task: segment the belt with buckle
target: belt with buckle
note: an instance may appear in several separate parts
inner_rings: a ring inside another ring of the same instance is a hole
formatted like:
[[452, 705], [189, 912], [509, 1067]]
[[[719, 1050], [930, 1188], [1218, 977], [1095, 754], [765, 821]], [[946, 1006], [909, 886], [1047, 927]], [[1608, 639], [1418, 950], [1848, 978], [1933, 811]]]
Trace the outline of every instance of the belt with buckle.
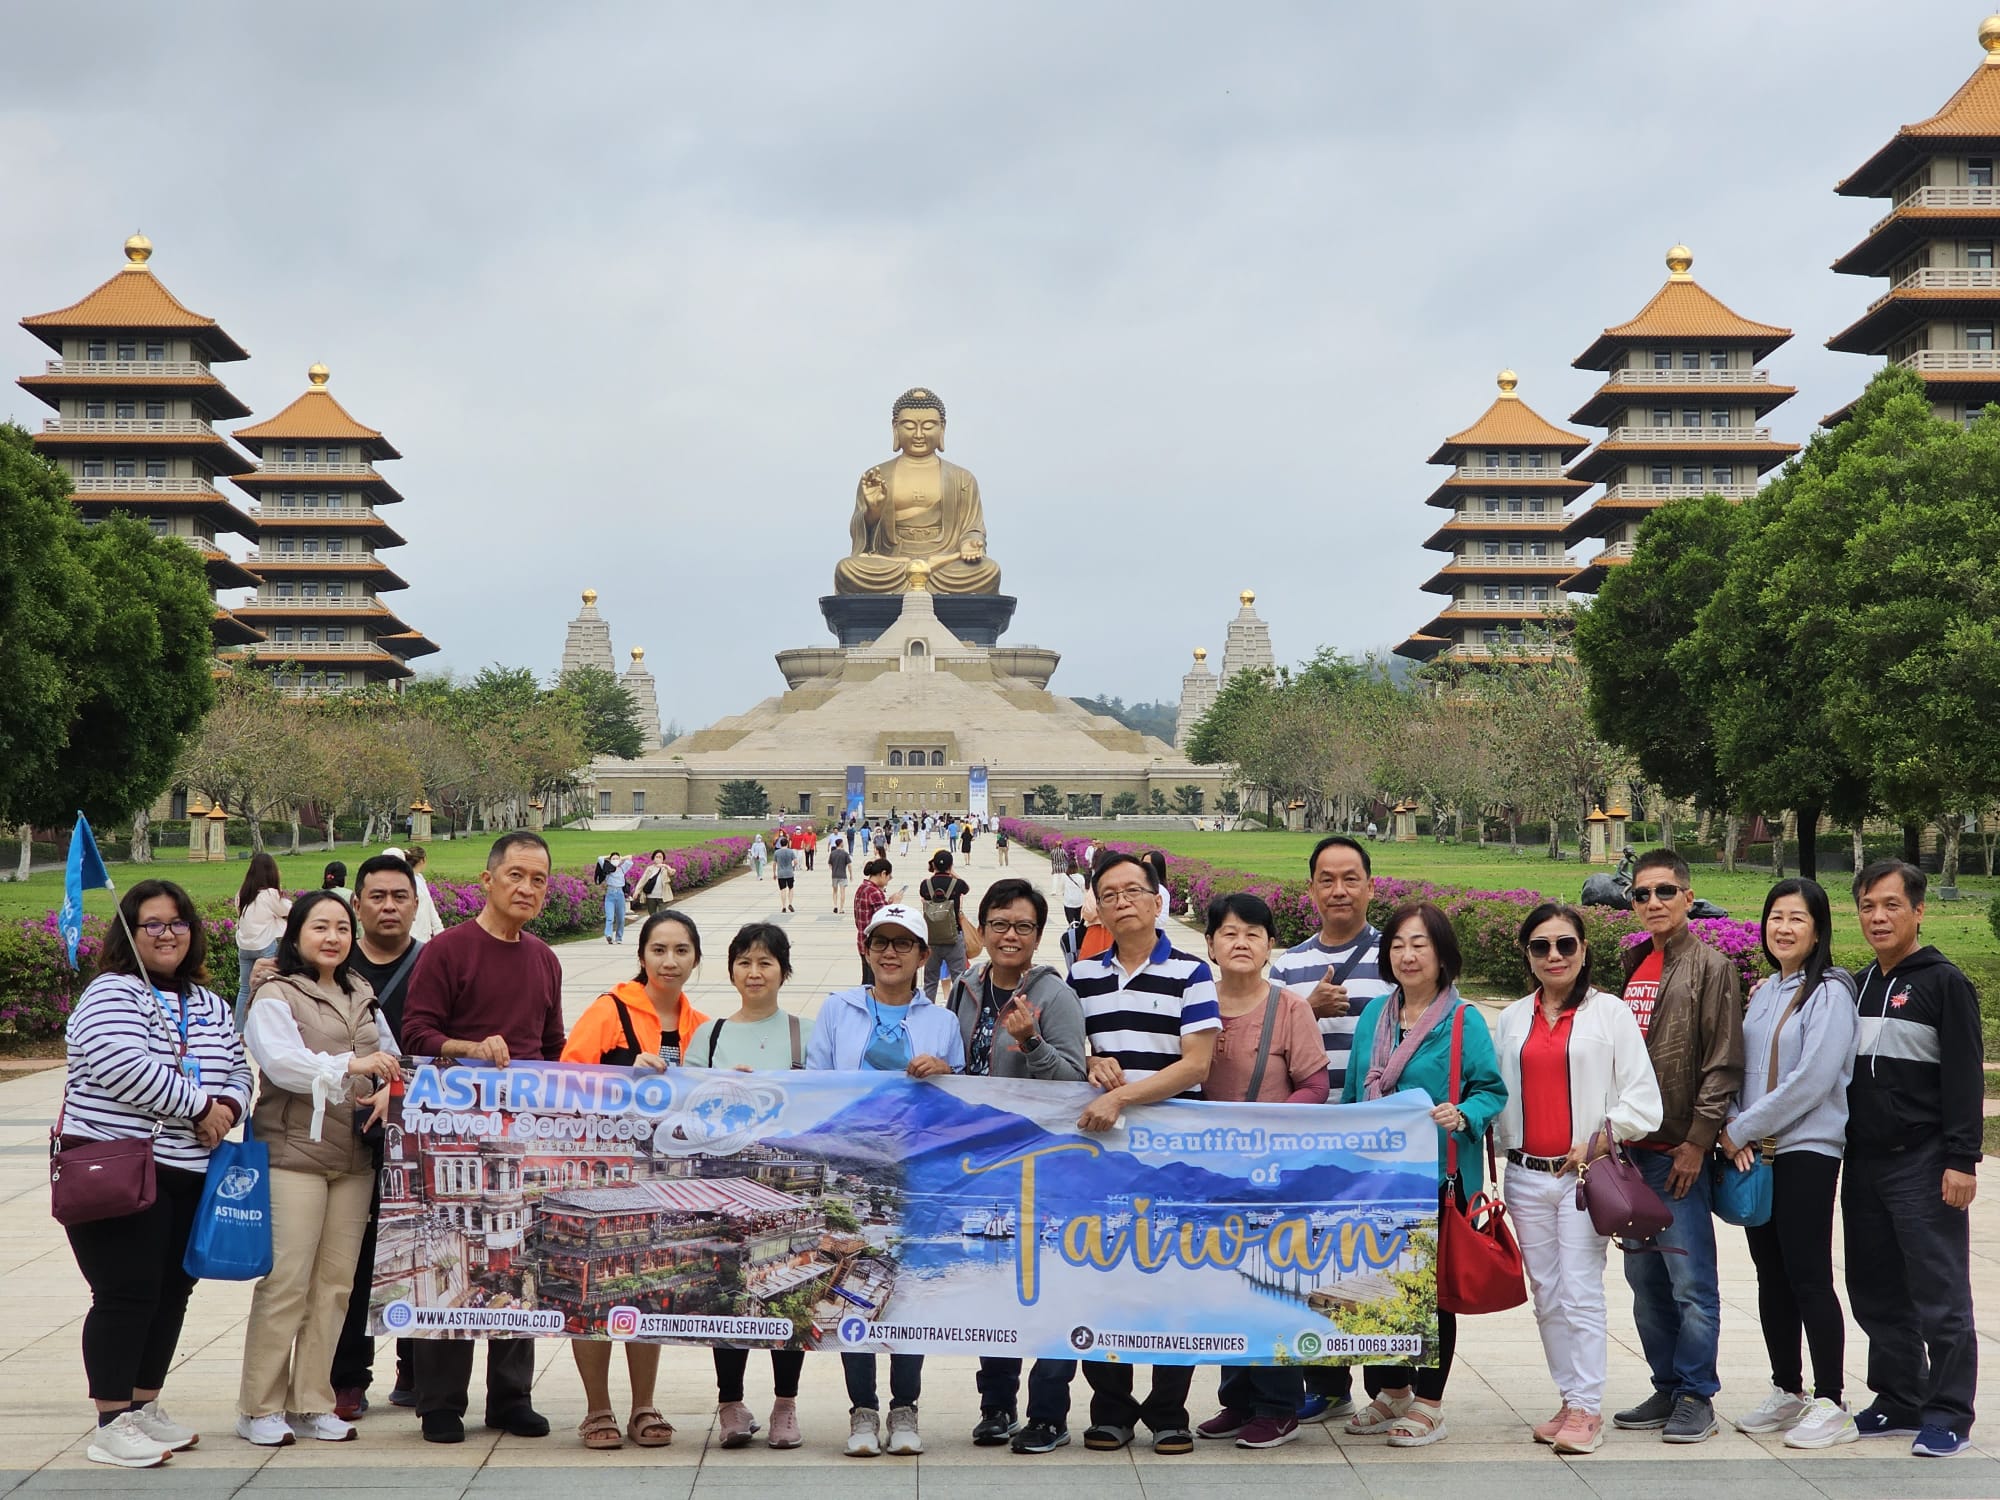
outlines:
[[1533, 1156], [1517, 1149], [1508, 1149], [1505, 1158], [1510, 1164], [1553, 1175], [1561, 1175], [1567, 1166], [1568, 1156], [1554, 1157]]

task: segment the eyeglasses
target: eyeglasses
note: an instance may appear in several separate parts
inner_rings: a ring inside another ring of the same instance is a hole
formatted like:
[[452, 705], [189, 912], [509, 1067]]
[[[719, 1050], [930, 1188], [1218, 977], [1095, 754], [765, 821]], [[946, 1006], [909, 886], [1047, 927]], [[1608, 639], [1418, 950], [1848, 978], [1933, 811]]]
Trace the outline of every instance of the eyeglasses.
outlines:
[[1125, 887], [1098, 891], [1095, 896], [1100, 906], [1134, 904], [1145, 898], [1157, 897], [1157, 892], [1147, 887]]
[[1670, 902], [1682, 893], [1683, 888], [1670, 882], [1649, 887], [1640, 887], [1633, 889], [1631, 895], [1634, 905], [1646, 904], [1656, 898], [1662, 902]]
[[186, 921], [177, 919], [170, 921], [149, 921], [138, 924], [140, 930], [146, 933], [148, 937], [157, 941], [169, 935], [184, 936], [190, 932], [190, 924]]
[[985, 925], [986, 930], [997, 936], [1015, 935], [1023, 937], [1033, 937], [1039, 930], [1038, 925], [1031, 920], [1008, 921], [989, 919]]
[[915, 950], [919, 945], [918, 940], [908, 935], [880, 935], [868, 937], [867, 946], [870, 952], [893, 952], [899, 954], [906, 954]]
[[1573, 936], [1563, 936], [1555, 939], [1539, 938], [1530, 939], [1527, 944], [1528, 951], [1535, 959], [1547, 958], [1552, 950], [1564, 958], [1572, 957], [1578, 952], [1581, 945], [1579, 939]]

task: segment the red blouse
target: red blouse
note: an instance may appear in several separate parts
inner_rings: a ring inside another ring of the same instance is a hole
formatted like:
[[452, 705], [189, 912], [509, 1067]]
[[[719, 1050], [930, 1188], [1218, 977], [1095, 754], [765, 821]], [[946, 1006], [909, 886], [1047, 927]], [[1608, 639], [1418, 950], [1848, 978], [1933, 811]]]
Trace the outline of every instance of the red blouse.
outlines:
[[1539, 994], [1529, 1032], [1521, 1050], [1520, 1067], [1523, 1119], [1522, 1151], [1532, 1156], [1557, 1157], [1566, 1156], [1573, 1146], [1568, 1051], [1575, 1011], [1567, 1008], [1551, 1026], [1541, 1011]]

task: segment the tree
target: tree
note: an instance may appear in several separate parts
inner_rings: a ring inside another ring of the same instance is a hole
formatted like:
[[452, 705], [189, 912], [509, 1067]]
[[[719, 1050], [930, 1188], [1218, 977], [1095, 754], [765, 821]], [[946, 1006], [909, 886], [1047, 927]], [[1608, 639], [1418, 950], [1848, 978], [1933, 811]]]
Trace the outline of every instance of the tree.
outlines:
[[1149, 812], [1154, 815], [1166, 815], [1169, 811], [1169, 805], [1162, 790], [1156, 787], [1150, 789]]
[[1128, 790], [1116, 794], [1109, 804], [1108, 811], [1112, 817], [1130, 817], [1139, 813], [1139, 799], [1136, 793]]
[[640, 720], [638, 706], [629, 690], [610, 672], [602, 668], [585, 666], [572, 669], [560, 678], [552, 695], [575, 713], [585, 750], [591, 756], [612, 756], [629, 761], [643, 754], [648, 742]]
[[280, 700], [264, 672], [239, 666], [218, 681], [216, 703], [184, 747], [177, 766], [178, 779], [215, 805], [248, 821], [253, 851], [263, 851], [262, 818], [282, 806], [293, 776], [289, 760], [297, 750], [279, 706]]
[[1032, 800], [1036, 812], [1046, 816], [1054, 816], [1059, 814], [1064, 804], [1063, 797], [1058, 788], [1053, 784], [1044, 782], [1029, 790], [1026, 796]]
[[1192, 784], [1176, 785], [1174, 796], [1174, 809], [1180, 814], [1198, 816], [1203, 812], [1205, 796], [1203, 789]]
[[748, 779], [738, 779], [724, 782], [719, 790], [718, 809], [720, 816], [728, 818], [743, 818], [762, 817], [768, 815], [770, 808], [769, 794], [760, 782]]

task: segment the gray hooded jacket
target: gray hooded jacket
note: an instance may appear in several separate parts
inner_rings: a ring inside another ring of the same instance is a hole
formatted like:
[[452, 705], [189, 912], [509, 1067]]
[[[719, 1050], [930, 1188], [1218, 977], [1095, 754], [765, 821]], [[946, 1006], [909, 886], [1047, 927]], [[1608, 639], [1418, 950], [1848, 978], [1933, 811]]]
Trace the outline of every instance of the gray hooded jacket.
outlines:
[[[1085, 1076], [1085, 1026], [1080, 1002], [1057, 968], [1037, 964], [1026, 971], [1019, 989], [1036, 1012], [1041, 1043], [1027, 1051], [996, 1018], [989, 1076], [1008, 1078], [1031, 1078], [1046, 1081], [1082, 1081]], [[980, 1014], [987, 963], [980, 963], [953, 981], [946, 1007], [958, 1018], [969, 1061], [972, 1037]]]

